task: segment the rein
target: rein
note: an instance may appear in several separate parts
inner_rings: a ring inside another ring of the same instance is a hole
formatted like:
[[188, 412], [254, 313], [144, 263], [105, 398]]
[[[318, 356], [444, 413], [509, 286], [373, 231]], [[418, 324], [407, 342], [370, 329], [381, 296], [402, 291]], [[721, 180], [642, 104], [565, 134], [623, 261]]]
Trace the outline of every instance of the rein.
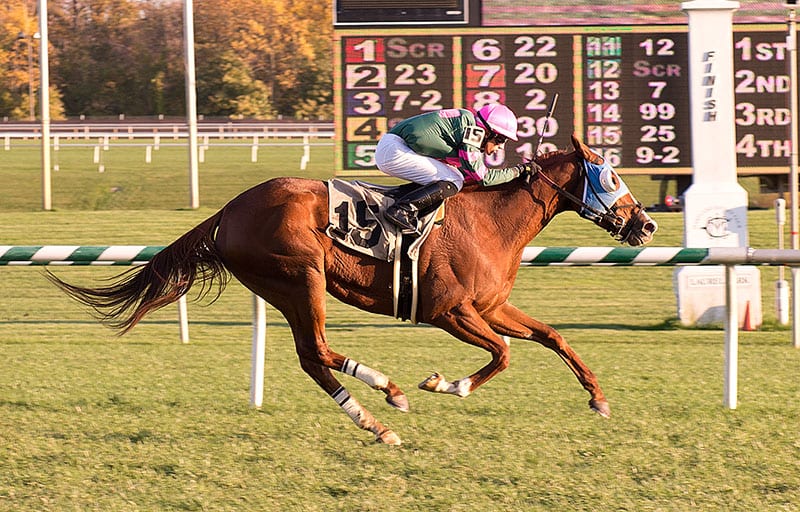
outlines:
[[[605, 210], [601, 211], [588, 204], [583, 200], [556, 183], [539, 168], [531, 175], [541, 179], [560, 195], [568, 199], [581, 208], [581, 212], [586, 211], [592, 214], [592, 218], [581, 214], [608, 232], [617, 240], [624, 243], [633, 231], [633, 220], [627, 223], [617, 212], [620, 207], [614, 206], [609, 207], [604, 203], [586, 175], [584, 159], [581, 163], [581, 174], [584, 178], [585, 187], [590, 187], [588, 188]], [[640, 202], [633, 205], [626, 205], [625, 207], [634, 209], [631, 219], [644, 209]]]

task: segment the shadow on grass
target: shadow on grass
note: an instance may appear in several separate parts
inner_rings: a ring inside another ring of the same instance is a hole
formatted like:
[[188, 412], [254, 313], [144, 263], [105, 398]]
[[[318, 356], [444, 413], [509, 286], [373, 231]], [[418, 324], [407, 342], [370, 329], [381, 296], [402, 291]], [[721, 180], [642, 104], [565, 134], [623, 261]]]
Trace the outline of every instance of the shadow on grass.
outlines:
[[[635, 325], [616, 323], [552, 323], [551, 326], [557, 329], [584, 329], [642, 331], [724, 331], [724, 326], [721, 324], [699, 325], [683, 325], [678, 318], [670, 318], [661, 322], [650, 325]], [[782, 325], [774, 321], [766, 321], [755, 331], [762, 332], [783, 332], [791, 330], [791, 325]]]
[[[426, 324], [418, 324], [418, 325], [396, 322], [398, 323], [358, 323], [336, 324], [327, 324], [325, 329], [343, 331], [356, 330], [362, 328], [411, 328], [415, 329], [424, 328], [434, 328]], [[10, 320], [0, 321], [0, 325], [46, 325], [50, 324], [61, 325], [96, 325], [103, 323], [96, 320], [63, 320], [44, 319], [36, 320], [28, 319], [26, 320]], [[219, 321], [197, 320], [189, 320], [190, 326], [251, 326], [253, 322], [247, 321]], [[177, 320], [147, 320], [139, 322], [138, 326], [153, 325], [173, 325], [177, 324]], [[266, 327], [279, 327], [288, 328], [287, 322], [267, 322]]]
[[[620, 323], [601, 323], [597, 322], [571, 323], [561, 323], [555, 322], [548, 325], [558, 330], [574, 329], [593, 330], [648, 331], [723, 331], [724, 327], [720, 324], [701, 326], [684, 326], [678, 318], [670, 318], [654, 324], [637, 325]], [[330, 331], [353, 331], [364, 328], [381, 329], [415, 329], [436, 328], [426, 323], [412, 324], [404, 322], [387, 320], [387, 323], [377, 323], [359, 322], [326, 324], [326, 329]], [[32, 320], [10, 320], [0, 321], [0, 325], [95, 325], [100, 323], [96, 320], [66, 320], [50, 319]], [[251, 326], [253, 322], [245, 321], [224, 321], [190, 320], [190, 325], [197, 326], [216, 326], [220, 327], [239, 326]], [[791, 330], [791, 325], [782, 325], [774, 321], [766, 321], [756, 331], [763, 332], [782, 332]], [[174, 320], [144, 320], [138, 325], [173, 325], [178, 323]], [[267, 328], [288, 327], [288, 323], [284, 322], [266, 322]]]

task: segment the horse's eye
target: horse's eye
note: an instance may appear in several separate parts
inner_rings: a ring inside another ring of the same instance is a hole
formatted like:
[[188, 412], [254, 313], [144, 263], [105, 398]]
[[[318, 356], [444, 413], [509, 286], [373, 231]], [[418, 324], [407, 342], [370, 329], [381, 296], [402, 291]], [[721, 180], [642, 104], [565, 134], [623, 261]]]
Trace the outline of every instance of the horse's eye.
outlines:
[[607, 167], [602, 170], [599, 176], [599, 180], [601, 185], [606, 192], [616, 192], [620, 187], [620, 180], [615, 171]]

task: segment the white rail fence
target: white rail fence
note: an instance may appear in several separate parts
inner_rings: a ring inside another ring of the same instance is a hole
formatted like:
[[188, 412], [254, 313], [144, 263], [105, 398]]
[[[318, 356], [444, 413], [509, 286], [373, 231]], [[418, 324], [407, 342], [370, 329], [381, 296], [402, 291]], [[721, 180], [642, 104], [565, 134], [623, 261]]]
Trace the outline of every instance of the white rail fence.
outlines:
[[[115, 147], [144, 147], [144, 163], [151, 163], [154, 152], [162, 147], [185, 146], [189, 127], [184, 123], [64, 123], [51, 125], [50, 133], [52, 149], [56, 157], [53, 170], [58, 170], [58, 152], [63, 148], [93, 148], [93, 163], [98, 164], [98, 170], [102, 173], [105, 169], [100, 152]], [[310, 160], [310, 148], [316, 146], [333, 146], [334, 132], [332, 123], [318, 122], [266, 122], [262, 123], [206, 122], [198, 125], [198, 144], [199, 162], [204, 163], [205, 151], [212, 147], [250, 147], [250, 158], [253, 163], [258, 161], [259, 148], [273, 146], [302, 146], [304, 151], [300, 163], [300, 169], [305, 170]], [[39, 125], [28, 123], [0, 124], [0, 136], [3, 151], [24, 147], [40, 147], [41, 134]]]

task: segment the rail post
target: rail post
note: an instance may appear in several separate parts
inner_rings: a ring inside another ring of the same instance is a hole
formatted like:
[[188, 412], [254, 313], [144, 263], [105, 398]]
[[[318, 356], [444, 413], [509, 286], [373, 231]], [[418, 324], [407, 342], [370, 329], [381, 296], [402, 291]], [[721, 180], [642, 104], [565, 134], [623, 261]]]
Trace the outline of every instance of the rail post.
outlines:
[[738, 383], [738, 307], [736, 273], [735, 265], [725, 265], [726, 295], [726, 316], [724, 342], [724, 365], [723, 388], [723, 406], [729, 409], [736, 409], [737, 405]]
[[265, 358], [266, 324], [266, 303], [262, 298], [253, 293], [253, 306], [254, 310], [253, 323], [253, 333], [251, 359], [251, 371], [250, 402], [251, 406], [258, 408], [262, 406], [263, 401]]

